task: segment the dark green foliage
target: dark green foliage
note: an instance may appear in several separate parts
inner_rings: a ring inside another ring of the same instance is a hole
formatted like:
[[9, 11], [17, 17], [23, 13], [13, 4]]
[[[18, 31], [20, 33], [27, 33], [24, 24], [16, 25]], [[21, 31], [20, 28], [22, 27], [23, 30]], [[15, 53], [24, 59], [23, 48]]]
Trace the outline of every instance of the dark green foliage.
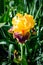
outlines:
[[0, 14], [1, 16], [4, 12], [4, 0], [0, 0]]

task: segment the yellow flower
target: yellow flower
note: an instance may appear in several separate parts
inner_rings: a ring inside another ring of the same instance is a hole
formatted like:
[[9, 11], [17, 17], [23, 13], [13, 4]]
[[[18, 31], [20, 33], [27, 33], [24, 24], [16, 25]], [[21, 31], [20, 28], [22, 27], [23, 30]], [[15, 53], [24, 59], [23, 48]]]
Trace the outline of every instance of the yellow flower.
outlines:
[[15, 14], [17, 15], [12, 19], [13, 29], [14, 32], [17, 32], [23, 35], [24, 35], [28, 32], [30, 32], [30, 30], [34, 27], [35, 23], [35, 20], [34, 20], [32, 15], [25, 14], [24, 17], [22, 14], [18, 13], [19, 14]]
[[35, 23], [35, 21], [32, 15], [26, 14], [26, 13], [23, 15], [19, 13], [18, 12], [14, 18], [13, 16], [12, 23], [13, 27], [8, 31], [11, 33], [12, 33], [14, 38], [15, 38], [20, 42], [25, 42], [30, 36], [30, 31], [33, 27], [34, 29]]

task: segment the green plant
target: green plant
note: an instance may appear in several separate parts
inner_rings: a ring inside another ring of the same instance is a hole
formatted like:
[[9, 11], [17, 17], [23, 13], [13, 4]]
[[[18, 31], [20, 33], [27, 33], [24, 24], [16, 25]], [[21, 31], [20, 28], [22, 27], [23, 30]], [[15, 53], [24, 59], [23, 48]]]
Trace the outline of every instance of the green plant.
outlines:
[[[11, 28], [12, 24], [11, 22], [13, 17], [17, 14], [15, 13], [19, 13], [17, 12], [24, 14], [25, 12], [34, 16], [35, 19], [37, 24], [36, 23], [35, 30], [30, 31], [32, 32], [31, 35], [30, 39], [26, 42], [26, 47], [28, 48], [24, 51], [26, 51], [26, 56], [27, 60], [24, 61], [28, 61], [26, 62], [30, 65], [36, 64], [34, 65], [43, 65], [43, 11], [42, 13], [43, 9], [43, 0], [17, 0], [19, 1], [15, 0], [0, 0], [0, 49], [2, 50], [0, 50], [0, 54], [3, 54], [2, 56], [0, 55], [0, 65], [6, 65], [6, 64], [10, 65], [14, 63], [15, 64], [16, 64], [16, 59], [15, 61], [15, 62], [14, 62], [12, 56], [13, 58], [14, 50], [16, 49], [20, 55], [20, 46], [16, 43], [18, 43], [15, 38], [14, 40], [12, 35], [8, 33], [9, 28]], [[3, 49], [5, 51], [1, 52]], [[35, 34], [33, 33], [36, 32]], [[5, 56], [7, 57], [4, 57]], [[23, 63], [25, 65], [26, 63], [25, 64]]]

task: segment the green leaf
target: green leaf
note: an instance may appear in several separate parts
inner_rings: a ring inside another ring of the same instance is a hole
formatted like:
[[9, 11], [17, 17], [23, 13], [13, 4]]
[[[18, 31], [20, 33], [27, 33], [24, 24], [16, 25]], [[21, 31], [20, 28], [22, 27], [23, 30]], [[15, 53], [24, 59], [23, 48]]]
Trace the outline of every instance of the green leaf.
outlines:
[[16, 58], [15, 57], [13, 61], [18, 64], [20, 63], [18, 59]]
[[36, 57], [35, 61], [36, 59], [36, 61], [40, 59], [40, 57]]
[[6, 62], [2, 62], [2, 65], [6, 65]]
[[23, 59], [21, 64], [24, 65], [28, 65], [26, 59], [25, 55], [24, 57], [23, 55]]
[[4, 23], [0, 23], [0, 28], [6, 24]]
[[11, 55], [13, 50], [14, 50], [14, 48], [13, 44], [10, 44], [9, 47], [9, 59], [11, 59]]
[[4, 12], [4, 0], [0, 0], [0, 14], [1, 16]]
[[1, 41], [0, 44], [6, 44], [6, 42], [5, 41]]

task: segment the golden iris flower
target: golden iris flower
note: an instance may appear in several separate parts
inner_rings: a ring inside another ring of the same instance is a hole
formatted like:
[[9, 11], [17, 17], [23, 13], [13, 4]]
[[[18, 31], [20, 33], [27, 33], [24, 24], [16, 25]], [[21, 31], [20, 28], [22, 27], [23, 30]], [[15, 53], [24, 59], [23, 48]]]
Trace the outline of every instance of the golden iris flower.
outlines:
[[[28, 38], [30, 34], [30, 31], [33, 27], [34, 29], [35, 21], [36, 20], [34, 20], [32, 15], [26, 14], [26, 13], [23, 15], [19, 13], [17, 13], [15, 17], [13, 17], [12, 21], [13, 27], [8, 31], [14, 35], [12, 36], [16, 38], [21, 42], [25, 42], [23, 41], [27, 40], [27, 38]], [[20, 40], [21, 40], [22, 41], [20, 41]]]

